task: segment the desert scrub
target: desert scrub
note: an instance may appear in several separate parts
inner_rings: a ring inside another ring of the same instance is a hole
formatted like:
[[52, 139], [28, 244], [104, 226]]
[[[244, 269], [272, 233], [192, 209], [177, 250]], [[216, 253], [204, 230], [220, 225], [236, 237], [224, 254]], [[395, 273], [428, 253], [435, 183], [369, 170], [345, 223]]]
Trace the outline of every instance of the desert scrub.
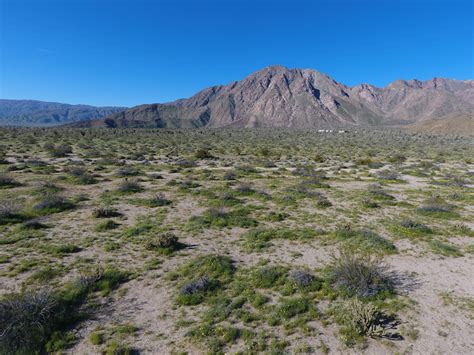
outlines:
[[229, 210], [222, 208], [210, 208], [201, 216], [195, 216], [191, 217], [188, 227], [190, 230], [214, 227], [216, 228], [233, 227], [240, 227], [245, 228], [254, 227], [259, 223], [254, 219], [248, 216], [251, 211], [248, 207], [236, 208], [238, 209]]
[[99, 290], [105, 295], [122, 282], [126, 281], [126, 274], [110, 268], [87, 274], [82, 275], [79, 279], [69, 282], [61, 289], [53, 291], [42, 290], [26, 293], [21, 293], [5, 295], [0, 298], [0, 328], [2, 332], [0, 339], [0, 349], [8, 353], [19, 353], [54, 352], [62, 350], [75, 340], [64, 330], [84, 318], [85, 314], [78, 311], [84, 304], [88, 296]]
[[171, 204], [172, 202], [171, 200], [167, 199], [164, 193], [159, 193], [155, 195], [155, 196], [148, 200], [146, 200], [145, 205], [149, 206], [150, 207], [158, 207], [167, 206]]
[[45, 244], [40, 246], [40, 249], [52, 255], [57, 256], [63, 256], [68, 254], [80, 252], [82, 249], [79, 247], [73, 244]]
[[128, 194], [137, 193], [143, 191], [144, 189], [138, 180], [131, 180], [125, 179], [125, 180], [121, 182], [117, 188], [117, 192], [121, 194]]
[[94, 227], [94, 231], [99, 232], [103, 232], [115, 229], [119, 227], [121, 225], [111, 220], [106, 220], [95, 225]]
[[348, 300], [332, 308], [329, 312], [334, 318], [337, 323], [341, 325], [340, 333], [340, 337], [343, 343], [347, 346], [353, 346], [364, 341], [366, 337], [381, 337], [386, 335], [386, 331], [385, 327], [387, 318], [373, 303], [364, 301], [356, 297]]
[[437, 254], [450, 257], [459, 257], [463, 256], [463, 254], [457, 246], [452, 244], [447, 243], [436, 239], [428, 240], [428, 244], [432, 251]]
[[27, 218], [21, 211], [19, 204], [14, 201], [7, 200], [5, 201], [0, 201], [0, 225], [9, 224], [21, 223], [23, 221]]
[[421, 237], [432, 234], [433, 230], [429, 227], [424, 224], [412, 219], [403, 219], [397, 223], [395, 223], [390, 226], [390, 230], [395, 233], [402, 236], [407, 237], [413, 237], [411, 238]]
[[177, 236], [170, 232], [165, 232], [154, 236], [148, 236], [144, 241], [144, 246], [146, 250], [152, 250], [157, 251], [163, 254], [169, 255], [182, 248], [186, 245], [180, 243]]
[[200, 303], [209, 295], [224, 285], [229, 283], [232, 279], [235, 271], [233, 261], [228, 257], [216, 255], [205, 255], [192, 260], [177, 271], [168, 276], [173, 280], [178, 280], [180, 285], [177, 300], [178, 304], [196, 304]]
[[117, 209], [111, 206], [107, 205], [104, 205], [93, 209], [92, 214], [95, 219], [96, 218], [106, 218], [117, 217], [121, 215], [117, 210]]
[[455, 206], [447, 203], [441, 198], [436, 197], [426, 200], [422, 206], [417, 208], [416, 211], [418, 214], [435, 218], [444, 218], [448, 219], [453, 218], [458, 218], [459, 214], [454, 210]]
[[339, 251], [339, 255], [333, 258], [332, 263], [326, 272], [327, 279], [331, 285], [343, 295], [354, 296], [369, 298], [384, 298], [393, 294], [395, 290], [393, 277], [388, 267], [383, 261], [380, 256], [367, 253], [357, 253], [350, 249], [344, 248]]
[[22, 185], [20, 183], [10, 176], [6, 174], [2, 173], [0, 173], [0, 189], [10, 188], [18, 186]]
[[349, 225], [345, 225], [340, 227], [334, 232], [334, 236], [338, 239], [343, 241], [347, 244], [356, 249], [367, 252], [384, 253], [391, 254], [396, 252], [396, 248], [394, 244], [390, 241], [378, 235], [374, 232], [370, 230], [366, 229], [354, 229]]
[[82, 185], [88, 185], [97, 183], [97, 181], [94, 175], [89, 172], [85, 169], [80, 167], [70, 167], [66, 169], [66, 172], [70, 175], [72, 182]]
[[74, 203], [62, 196], [52, 193], [47, 193], [35, 204], [33, 206], [33, 212], [40, 215], [45, 215], [55, 213], [57, 213], [75, 208]]
[[247, 232], [243, 235], [244, 241], [243, 245], [245, 249], [256, 251], [261, 251], [267, 249], [271, 244], [271, 240], [276, 239], [299, 240], [310, 240], [318, 235], [318, 231], [313, 229], [308, 228], [302, 229], [294, 229], [284, 228], [278, 229], [254, 229]]

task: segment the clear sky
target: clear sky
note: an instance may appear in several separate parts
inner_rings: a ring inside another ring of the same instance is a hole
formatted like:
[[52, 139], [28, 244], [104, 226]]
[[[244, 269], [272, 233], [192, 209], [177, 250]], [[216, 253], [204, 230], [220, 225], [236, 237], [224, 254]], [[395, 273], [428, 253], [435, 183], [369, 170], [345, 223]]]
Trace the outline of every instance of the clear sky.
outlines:
[[348, 85], [355, 85], [365, 81], [382, 87], [395, 79], [429, 79], [436, 76], [460, 79], [474, 79], [473, 46], [474, 18], [472, 0], [329, 0], [321, 1], [273, 0], [166, 0], [0, 0], [0, 98], [29, 99], [98, 105], [120, 105], [131, 106], [144, 103], [165, 102], [192, 95], [200, 89], [241, 79], [254, 71], [273, 64], [281, 64], [290, 67], [317, 69]]

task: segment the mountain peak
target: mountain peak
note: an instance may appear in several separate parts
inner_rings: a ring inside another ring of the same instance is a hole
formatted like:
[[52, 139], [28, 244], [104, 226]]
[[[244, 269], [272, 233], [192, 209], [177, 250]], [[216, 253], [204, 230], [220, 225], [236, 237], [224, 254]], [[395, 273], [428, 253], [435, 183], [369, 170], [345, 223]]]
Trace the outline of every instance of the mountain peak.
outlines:
[[[226, 85], [216, 86], [202, 90], [190, 98], [152, 107], [135, 108], [109, 117], [108, 122], [115, 119], [117, 126], [134, 127], [267, 127], [317, 128], [345, 126], [375, 125], [401, 123], [405, 124], [421, 120], [439, 118], [455, 112], [474, 112], [474, 107], [472, 85], [466, 82], [434, 80], [433, 84], [438, 90], [430, 89], [429, 85], [416, 79], [408, 80], [398, 80], [381, 89], [369, 84], [363, 84], [352, 87], [339, 83], [327, 75], [312, 69], [290, 69], [282, 65], [271, 65], [255, 72], [243, 79]], [[91, 124], [100, 126], [104, 120]]]

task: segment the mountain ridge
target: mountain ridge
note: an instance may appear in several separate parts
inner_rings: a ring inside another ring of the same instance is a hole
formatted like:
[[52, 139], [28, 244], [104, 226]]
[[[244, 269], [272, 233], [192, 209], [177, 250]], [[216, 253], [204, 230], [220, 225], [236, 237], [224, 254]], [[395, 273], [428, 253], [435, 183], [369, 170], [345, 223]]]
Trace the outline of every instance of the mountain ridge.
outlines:
[[79, 104], [77, 105], [53, 102], [49, 102], [36, 100], [26, 100], [0, 99], [0, 125], [31, 126], [51, 126], [81, 121], [93, 119], [98, 119], [123, 110], [128, 109], [125, 107], [105, 106], [101, 107]]
[[365, 83], [350, 87], [333, 79], [328, 75], [312, 69], [291, 69], [278, 65], [273, 65], [262, 69], [239, 81], [234, 81], [226, 85], [218, 85], [203, 89], [191, 97], [166, 103], [140, 105], [119, 113], [113, 114], [103, 119], [77, 124], [83, 127], [135, 127], [182, 128], [205, 127], [213, 128], [226, 127], [269, 127], [314, 128], [349, 126], [408, 125], [423, 121], [442, 119], [455, 114], [472, 115], [474, 111], [474, 81], [438, 78], [422, 81], [416, 79], [406, 80], [397, 80], [382, 88]]

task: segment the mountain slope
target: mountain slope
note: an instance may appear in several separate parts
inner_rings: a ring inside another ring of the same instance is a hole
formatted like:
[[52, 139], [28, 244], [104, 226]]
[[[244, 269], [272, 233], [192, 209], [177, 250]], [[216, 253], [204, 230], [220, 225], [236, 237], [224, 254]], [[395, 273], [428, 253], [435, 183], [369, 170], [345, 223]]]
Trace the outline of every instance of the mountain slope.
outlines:
[[271, 66], [256, 72], [244, 79], [226, 85], [207, 88], [188, 98], [165, 104], [141, 105], [122, 112], [110, 115], [105, 119], [79, 123], [78, 126], [133, 127], [166, 127], [170, 128], [183, 127], [261, 127], [318, 128], [345, 126], [388, 125], [406, 125], [438, 119], [449, 119], [455, 115], [473, 116], [474, 108], [474, 81], [470, 80], [461, 81], [436, 78], [424, 82], [416, 80], [398, 80], [383, 88], [365, 84], [349, 87], [332, 79], [327, 75], [311, 69], [291, 69], [281, 66]]
[[0, 125], [33, 126], [51, 126], [68, 123], [81, 121], [98, 119], [126, 109], [123, 107], [97, 107], [85, 105], [73, 105], [58, 103], [46, 102], [31, 100], [14, 100], [0, 99]]

